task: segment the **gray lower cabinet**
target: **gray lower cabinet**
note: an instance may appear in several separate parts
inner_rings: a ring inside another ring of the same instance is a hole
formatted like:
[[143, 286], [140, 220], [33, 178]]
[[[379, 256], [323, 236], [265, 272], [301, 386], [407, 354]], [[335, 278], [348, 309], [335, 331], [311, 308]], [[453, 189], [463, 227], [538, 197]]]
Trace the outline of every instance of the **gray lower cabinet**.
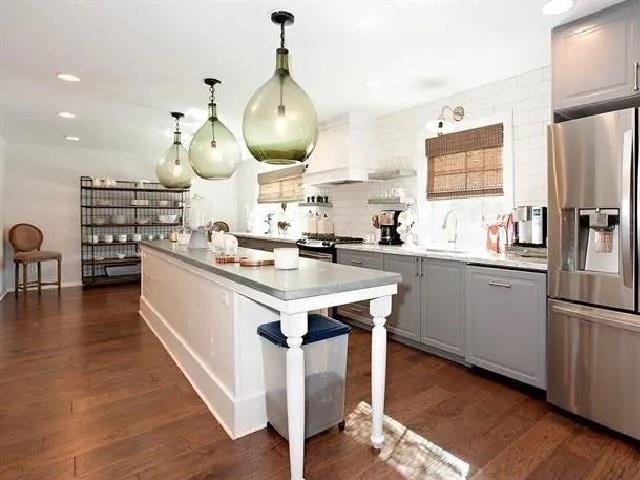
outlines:
[[429, 346], [463, 357], [465, 348], [464, 307], [464, 281], [465, 263], [454, 261], [421, 258], [422, 295], [421, 314], [421, 342]]
[[466, 360], [470, 363], [541, 388], [546, 388], [546, 275], [541, 273], [505, 270], [485, 267], [467, 266], [465, 286], [465, 322]]
[[[374, 269], [379, 270], [383, 270], [383, 255], [375, 252], [358, 251], [345, 249], [338, 249], [337, 256], [337, 263], [357, 267]], [[369, 301], [364, 301], [344, 305], [337, 307], [336, 311], [340, 317], [347, 319], [354, 320], [369, 326], [373, 326], [372, 318], [369, 313]]]
[[367, 302], [360, 302], [337, 306], [336, 311], [340, 317], [354, 320], [368, 326], [372, 327], [373, 325], [372, 317], [369, 313], [368, 300]]
[[415, 341], [420, 341], [421, 315], [421, 291], [420, 262], [421, 258], [417, 257], [401, 255], [389, 255], [385, 254], [383, 258], [383, 271], [401, 273], [402, 280], [398, 287], [398, 293], [393, 298], [391, 315], [387, 318], [386, 325], [389, 331]]
[[355, 266], [353, 267], [368, 268], [378, 270], [383, 270], [383, 256], [381, 253], [362, 251], [343, 249], [338, 249], [337, 254], [337, 263], [344, 265]]
[[591, 15], [557, 27], [552, 30], [552, 106], [555, 111], [629, 98], [639, 94], [640, 30], [640, 0], [627, 0]]

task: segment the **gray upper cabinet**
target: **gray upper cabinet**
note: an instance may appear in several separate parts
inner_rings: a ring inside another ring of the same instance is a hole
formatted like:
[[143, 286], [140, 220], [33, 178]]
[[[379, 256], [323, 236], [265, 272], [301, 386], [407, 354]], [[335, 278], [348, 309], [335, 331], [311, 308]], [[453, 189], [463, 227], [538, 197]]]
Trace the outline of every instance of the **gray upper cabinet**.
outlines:
[[573, 22], [554, 28], [552, 32], [552, 108], [557, 111], [629, 98], [639, 93], [638, 64], [640, 60], [640, 0], [629, 0]]
[[387, 319], [386, 325], [389, 331], [415, 341], [420, 341], [421, 279], [419, 275], [420, 258], [406, 255], [389, 255], [385, 254], [383, 259], [384, 265], [384, 271], [400, 273], [403, 281], [398, 285], [398, 294], [393, 298], [392, 307], [392, 313]]
[[546, 275], [542, 273], [503, 270], [491, 268], [468, 266], [466, 270], [465, 295], [465, 321], [466, 359], [470, 363], [541, 388], [546, 388]]
[[438, 260], [421, 258], [422, 266], [421, 270], [422, 280], [422, 315], [421, 338], [423, 343], [432, 347], [460, 356], [464, 356], [464, 278], [465, 264], [456, 261]]

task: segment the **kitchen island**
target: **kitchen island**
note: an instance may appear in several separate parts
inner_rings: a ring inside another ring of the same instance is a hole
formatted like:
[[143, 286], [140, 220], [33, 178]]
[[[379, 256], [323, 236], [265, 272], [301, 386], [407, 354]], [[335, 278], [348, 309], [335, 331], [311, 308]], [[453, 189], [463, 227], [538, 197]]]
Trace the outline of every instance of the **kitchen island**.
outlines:
[[[256, 329], [258, 325], [280, 319], [282, 332], [287, 338], [287, 391], [289, 446], [292, 479], [301, 480], [303, 476], [305, 405], [305, 371], [302, 338], [308, 331], [307, 312], [364, 300], [370, 300], [370, 311], [374, 321], [372, 336], [372, 422], [371, 443], [378, 449], [383, 443], [382, 428], [385, 384], [386, 346], [385, 318], [391, 313], [392, 298], [401, 279], [399, 274], [321, 262], [301, 257], [298, 270], [278, 271], [271, 267], [242, 267], [237, 264], [216, 264], [213, 253], [207, 250], [192, 250], [167, 241], [142, 242], [142, 291], [140, 301], [140, 313], [216, 418], [232, 439], [266, 427], [266, 408], [260, 344]], [[272, 258], [270, 253], [240, 248], [237, 255], [258, 258]]]

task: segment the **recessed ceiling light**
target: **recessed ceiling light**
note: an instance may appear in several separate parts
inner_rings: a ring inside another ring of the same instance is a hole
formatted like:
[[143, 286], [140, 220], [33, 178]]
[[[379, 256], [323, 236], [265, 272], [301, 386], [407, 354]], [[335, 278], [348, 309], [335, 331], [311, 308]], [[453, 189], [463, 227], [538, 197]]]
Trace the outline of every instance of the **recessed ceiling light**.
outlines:
[[80, 82], [81, 80], [78, 76], [68, 73], [58, 73], [57, 76], [58, 79], [68, 82]]
[[574, 5], [574, 0], [549, 0], [543, 7], [542, 14], [549, 15], [559, 15], [565, 13], [571, 9]]
[[62, 112], [57, 112], [57, 115], [62, 118], [69, 119], [74, 119], [76, 118], [76, 114], [72, 112], [64, 111], [60, 111]]
[[80, 141], [80, 138], [76, 136], [65, 136], [65, 140], [73, 142], [76, 142]]

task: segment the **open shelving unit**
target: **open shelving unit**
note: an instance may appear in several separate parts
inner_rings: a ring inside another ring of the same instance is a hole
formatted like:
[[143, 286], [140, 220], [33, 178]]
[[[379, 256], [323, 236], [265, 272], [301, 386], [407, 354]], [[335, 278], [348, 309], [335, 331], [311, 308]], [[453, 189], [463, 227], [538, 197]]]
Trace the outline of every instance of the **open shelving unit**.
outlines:
[[[172, 229], [183, 225], [189, 206], [189, 189], [167, 189], [156, 183], [146, 183], [143, 189], [137, 185], [137, 181], [117, 181], [113, 186], [94, 186], [92, 179], [83, 175], [80, 179], [81, 241], [81, 258], [82, 280], [84, 286], [93, 286], [137, 282], [140, 278], [139, 242], [133, 240], [133, 234], [140, 234], [144, 240], [151, 235], [154, 239], [165, 238]], [[173, 222], [162, 222], [158, 219], [160, 215], [177, 215]], [[102, 241], [105, 234], [113, 235], [113, 243], [108, 243]], [[117, 242], [117, 235], [127, 234], [127, 242]], [[148, 205], [132, 205], [132, 200], [148, 201]], [[124, 220], [112, 221], [115, 215], [124, 216]], [[98, 242], [93, 241], [94, 236], [98, 236]]]

